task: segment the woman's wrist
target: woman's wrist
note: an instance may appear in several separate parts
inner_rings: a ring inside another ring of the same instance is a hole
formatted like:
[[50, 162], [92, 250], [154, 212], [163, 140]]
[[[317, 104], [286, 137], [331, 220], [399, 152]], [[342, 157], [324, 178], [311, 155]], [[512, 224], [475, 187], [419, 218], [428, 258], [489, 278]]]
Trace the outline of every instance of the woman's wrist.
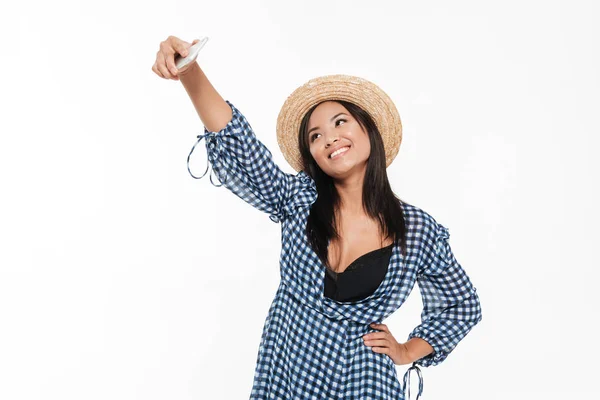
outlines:
[[183, 71], [179, 71], [178, 74], [179, 77], [183, 84], [183, 80], [185, 80], [199, 73], [200, 68], [197, 62], [195, 60], [190, 66]]
[[433, 347], [426, 341], [424, 339], [417, 337], [413, 337], [405, 343], [411, 363], [420, 359], [430, 354], [434, 351]]

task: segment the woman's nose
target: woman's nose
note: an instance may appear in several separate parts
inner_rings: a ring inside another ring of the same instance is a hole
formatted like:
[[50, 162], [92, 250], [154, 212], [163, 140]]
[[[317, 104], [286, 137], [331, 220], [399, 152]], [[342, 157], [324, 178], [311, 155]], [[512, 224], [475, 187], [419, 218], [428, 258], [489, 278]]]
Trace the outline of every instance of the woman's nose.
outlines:
[[339, 140], [336, 134], [335, 136], [331, 135], [333, 136], [328, 137], [327, 142], [328, 147], [329, 147]]

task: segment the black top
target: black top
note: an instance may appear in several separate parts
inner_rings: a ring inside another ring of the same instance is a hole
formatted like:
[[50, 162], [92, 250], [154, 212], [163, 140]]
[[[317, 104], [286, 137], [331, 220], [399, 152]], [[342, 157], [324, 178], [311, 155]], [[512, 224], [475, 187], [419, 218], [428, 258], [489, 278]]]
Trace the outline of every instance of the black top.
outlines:
[[393, 248], [394, 243], [385, 247], [371, 251], [359, 257], [348, 266], [345, 271], [338, 273], [332, 271], [328, 268], [326, 268], [324, 287], [324, 296], [340, 301], [355, 301], [363, 299], [374, 293], [381, 283], [386, 275]]

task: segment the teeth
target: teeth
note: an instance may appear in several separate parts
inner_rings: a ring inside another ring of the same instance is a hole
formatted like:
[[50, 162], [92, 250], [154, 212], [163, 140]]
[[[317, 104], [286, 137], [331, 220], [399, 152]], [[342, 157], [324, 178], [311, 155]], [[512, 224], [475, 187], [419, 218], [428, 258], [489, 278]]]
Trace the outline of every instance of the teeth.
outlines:
[[338, 154], [342, 153], [348, 150], [349, 148], [350, 147], [346, 147], [339, 149], [330, 155], [330, 158], [332, 158]]

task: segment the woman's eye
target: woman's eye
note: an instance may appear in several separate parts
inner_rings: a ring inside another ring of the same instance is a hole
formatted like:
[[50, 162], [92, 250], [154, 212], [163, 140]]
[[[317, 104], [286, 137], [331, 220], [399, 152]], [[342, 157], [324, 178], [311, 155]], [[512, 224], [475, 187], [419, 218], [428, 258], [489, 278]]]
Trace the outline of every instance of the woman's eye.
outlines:
[[[314, 133], [310, 138], [311, 142], [315, 140], [316, 136], [317, 135], [321, 135], [318, 133]], [[338, 126], [338, 122], [345, 121], [343, 122], [347, 122], [348, 121], [344, 119], [340, 119], [336, 121], [335, 125], [336, 127]]]

